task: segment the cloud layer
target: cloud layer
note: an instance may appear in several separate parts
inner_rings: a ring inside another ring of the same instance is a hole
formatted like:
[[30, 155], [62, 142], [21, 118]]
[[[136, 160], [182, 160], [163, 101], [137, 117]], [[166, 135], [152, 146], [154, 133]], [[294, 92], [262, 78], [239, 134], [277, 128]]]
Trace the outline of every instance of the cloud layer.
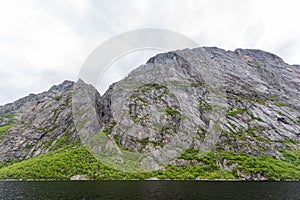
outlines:
[[[89, 54], [100, 44], [114, 35], [127, 31], [139, 28], [152, 27], [169, 29], [185, 35], [197, 42], [201, 46], [217, 46], [221, 48], [233, 50], [237, 48], [257, 48], [275, 53], [291, 64], [300, 64], [300, 15], [298, 2], [293, 0], [264, 1], [254, 0], [193, 0], [189, 1], [179, 0], [148, 0], [90, 1], [86, 0], [44, 1], [31, 0], [21, 1], [0, 1], [0, 75], [1, 79], [0, 86], [0, 105], [9, 102], [33, 92], [39, 92], [47, 89], [53, 84], [59, 83], [66, 79], [75, 80], [81, 66]], [[134, 55], [121, 59], [113, 65], [100, 89], [104, 90], [109, 84], [127, 74], [129, 70], [119, 70], [120, 66], [135, 66], [147, 60], [147, 57], [156, 52], [147, 52]]]

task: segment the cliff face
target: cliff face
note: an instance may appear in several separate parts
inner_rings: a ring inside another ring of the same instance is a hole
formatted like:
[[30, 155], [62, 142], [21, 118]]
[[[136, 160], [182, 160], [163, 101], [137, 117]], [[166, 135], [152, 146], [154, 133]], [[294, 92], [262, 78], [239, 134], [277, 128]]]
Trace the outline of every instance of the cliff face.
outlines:
[[[189, 49], [161, 54], [149, 59], [147, 63], [131, 72], [128, 76], [111, 87], [102, 98], [102, 106], [97, 111], [99, 115], [106, 118], [108, 123], [99, 123], [100, 128], [105, 131], [109, 127], [109, 141], [106, 141], [107, 149], [115, 149], [120, 152], [124, 148], [130, 151], [137, 152], [143, 167], [148, 168], [159, 168], [160, 163], [167, 163], [191, 147], [200, 150], [229, 151], [256, 156], [264, 155], [279, 158], [283, 158], [281, 151], [298, 149], [300, 138], [300, 94], [299, 90], [300, 72], [299, 66], [286, 64], [283, 60], [276, 55], [258, 50], [250, 50], [238, 49], [233, 52], [215, 48], [198, 48], [193, 50]], [[124, 158], [121, 153], [115, 156], [123, 162]], [[104, 102], [103, 99], [110, 99]], [[113, 121], [113, 128], [110, 127]]]
[[76, 133], [71, 110], [73, 82], [66, 81], [59, 85], [51, 87], [49, 91], [36, 95], [32, 94], [17, 101], [0, 107], [0, 124], [4, 127], [10, 127], [7, 132], [3, 133], [0, 142], [0, 162], [22, 160], [38, 156], [77, 140], [78, 136]]
[[[255, 156], [267, 155], [283, 160], [283, 151], [300, 149], [300, 65], [289, 65], [276, 55], [258, 50], [237, 49], [233, 52], [215, 48], [205, 48], [188, 49], [159, 54], [149, 59], [147, 63], [132, 71], [126, 78], [111, 86], [105, 94], [101, 97], [93, 87], [80, 80], [76, 84], [66, 81], [58, 86], [54, 86], [47, 92], [36, 95], [30, 95], [11, 104], [0, 107], [0, 125], [10, 129], [1, 136], [0, 147], [0, 161], [21, 160], [35, 157], [70, 143], [74, 143], [80, 138], [84, 144], [92, 145], [89, 139], [100, 131], [105, 133], [106, 138], [105, 147], [96, 148], [100, 151], [111, 149], [116, 150], [118, 156], [124, 163], [124, 149], [140, 156], [140, 163], [142, 167], [149, 169], [160, 169], [163, 164], [169, 163], [178, 164], [178, 156], [191, 148], [203, 151], [227, 151]], [[72, 94], [75, 101], [72, 108]], [[91, 148], [95, 150], [95, 140]], [[72, 93], [73, 88], [77, 89]]]

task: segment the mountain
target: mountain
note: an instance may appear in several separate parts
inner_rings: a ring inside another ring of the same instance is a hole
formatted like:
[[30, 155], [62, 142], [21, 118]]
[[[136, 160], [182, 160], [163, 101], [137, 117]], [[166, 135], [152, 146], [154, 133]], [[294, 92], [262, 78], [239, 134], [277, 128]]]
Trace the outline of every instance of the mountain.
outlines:
[[94, 87], [80, 80], [75, 83], [66, 81], [59, 85], [51, 87], [49, 91], [37, 95], [32, 94], [17, 101], [0, 107], [0, 178], [69, 178], [78, 174], [88, 178], [102, 179], [147, 178], [154, 177], [159, 178], [200, 179], [204, 178], [247, 179], [261, 180], [268, 179], [300, 179], [300, 65], [288, 65], [279, 56], [259, 50], [240, 49], [228, 51], [213, 47], [202, 47], [200, 48], [179, 50], [156, 55], [148, 60], [146, 64], [138, 67], [122, 80], [110, 86], [106, 93], [101, 96]]
[[59, 85], [51, 87], [49, 91], [34, 95], [30, 95], [10, 104], [0, 107], [0, 124], [4, 127], [12, 127], [5, 133], [3, 133], [0, 148], [0, 161], [3, 162], [15, 160], [23, 160], [38, 156], [47, 153], [57, 147], [62, 147], [63, 144], [57, 144], [64, 139], [66, 143], [74, 141], [78, 138], [72, 117], [71, 103], [72, 95], [72, 91], [74, 83], [70, 81], [66, 81]]

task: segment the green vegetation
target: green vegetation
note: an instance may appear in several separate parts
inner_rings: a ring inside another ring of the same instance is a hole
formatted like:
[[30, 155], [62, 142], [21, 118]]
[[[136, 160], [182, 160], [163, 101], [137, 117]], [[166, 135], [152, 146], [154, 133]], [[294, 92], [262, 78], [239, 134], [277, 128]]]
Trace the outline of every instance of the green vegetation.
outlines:
[[63, 136], [56, 141], [55, 146], [57, 147], [61, 147], [68, 143], [69, 141], [69, 137], [66, 135]]
[[16, 124], [7, 124], [9, 125], [0, 126], [0, 141], [4, 135], [9, 129], [15, 125]]
[[199, 87], [204, 85], [204, 83], [198, 82], [196, 83], [191, 83], [190, 86], [193, 87]]
[[71, 103], [72, 97], [71, 95], [68, 95], [66, 99], [65, 97], [65, 104], [68, 105]]
[[262, 131], [263, 131], [263, 128], [261, 127], [256, 126], [254, 127], [249, 127], [245, 132], [245, 134], [249, 135], [250, 137], [254, 138], [259, 141], [262, 142], [267, 143], [265, 144], [270, 144], [270, 141], [269, 140], [264, 138], [260, 136]]
[[144, 148], [149, 142], [149, 138], [145, 138], [141, 140], [140, 141], [141, 144]]
[[114, 177], [113, 173], [109, 173], [104, 169], [99, 164], [92, 155], [88, 153], [85, 149], [81, 148], [77, 148], [75, 149], [58, 151], [54, 153], [50, 153], [36, 158], [20, 162], [0, 169], [0, 178], [17, 178], [28, 179], [32, 178], [39, 179], [68, 179], [72, 176], [78, 174], [88, 174], [90, 177], [97, 176], [106, 178], [107, 174], [112, 174]]
[[56, 122], [58, 117], [60, 113], [58, 108], [51, 110], [53, 111], [54, 121], [55, 122]]
[[213, 105], [210, 105], [203, 101], [200, 101], [199, 103], [199, 107], [201, 111], [211, 110], [209, 111], [211, 111], [213, 107], [211, 106]]
[[152, 83], [154, 84], [145, 84], [144, 87], [152, 88], [157, 90], [160, 89], [164, 88], [166, 87], [158, 84]]
[[283, 139], [278, 141], [278, 142], [285, 144], [292, 144], [296, 145], [300, 143], [295, 139]]
[[[250, 177], [254, 177], [260, 175], [273, 179], [300, 179], [300, 150], [291, 152], [283, 152], [284, 158], [282, 160], [264, 156], [257, 157], [225, 151], [221, 152], [207, 152], [190, 149], [184, 152], [179, 158], [185, 160], [188, 164], [184, 164], [179, 166], [171, 165], [166, 166], [164, 171], [160, 170], [156, 171], [140, 173], [128, 173], [111, 168], [103, 165], [92, 156], [86, 149], [82, 148], [70, 147], [66, 149], [60, 149], [54, 152], [43, 155], [39, 157], [16, 163], [13, 163], [0, 165], [0, 179], [12, 178], [17, 179], [68, 179], [73, 176], [78, 174], [87, 176], [92, 179], [146, 179], [152, 177], [156, 177], [160, 179], [239, 179], [239, 172]], [[231, 170], [226, 170], [220, 167], [226, 159], [226, 166], [233, 166]]]
[[[260, 94], [256, 91], [252, 91], [253, 94], [257, 94], [258, 95], [248, 96], [244, 96], [240, 94], [229, 96], [227, 96], [227, 98], [231, 98], [235, 99], [236, 102], [241, 101], [245, 101], [251, 103], [255, 102], [261, 104], [267, 104], [265, 103], [269, 100], [273, 100], [277, 97], [273, 96], [265, 97], [263, 93]], [[249, 90], [249, 88], [246, 88], [246, 90]], [[251, 92], [250, 90], [249, 92]]]
[[[64, 135], [60, 137], [61, 136], [55, 137], [54, 137], [46, 143], [44, 143], [44, 147], [47, 148], [48, 148], [52, 151], [57, 150], [64, 147], [68, 147], [72, 146], [73, 147], [78, 146], [80, 145], [80, 141], [79, 139], [75, 141], [71, 142], [72, 140], [71, 138], [73, 133], [71, 129], [73, 128], [68, 127], [65, 131]], [[47, 132], [49, 132], [50, 131], [46, 129], [42, 129], [42, 131]]]
[[180, 112], [174, 109], [170, 108], [166, 109], [165, 111], [167, 115], [176, 116], [176, 115], [180, 116], [181, 115]]
[[57, 101], [61, 101], [59, 100], [63, 97], [59, 96], [56, 96], [54, 99]]
[[230, 116], [234, 116], [240, 114], [242, 114], [248, 110], [245, 108], [238, 108], [238, 109], [227, 112], [227, 115]]
[[285, 103], [280, 102], [276, 104], [277, 106], [282, 107], [289, 107], [289, 105]]
[[18, 115], [16, 114], [3, 114], [5, 115], [0, 115], [0, 117], [6, 118], [10, 118], [10, 119], [15, 117], [16, 116]]
[[161, 130], [163, 132], [165, 132], [169, 130], [172, 130], [172, 127], [170, 126], [163, 126]]
[[[262, 156], [256, 157], [244, 154], [237, 154], [232, 152], [224, 151], [216, 153], [217, 152], [208, 152], [205, 154], [202, 152], [191, 149], [184, 153], [181, 157], [186, 160], [195, 160], [202, 164], [200, 167], [206, 172], [213, 172], [214, 175], [218, 174], [220, 179], [224, 175], [223, 178], [228, 178], [227, 176], [238, 178], [237, 170], [238, 171], [249, 176], [262, 175], [271, 179], [300, 179], [300, 150], [291, 152], [283, 152], [285, 159], [283, 160], [272, 158], [274, 157]], [[220, 168], [216, 163], [222, 163], [226, 159], [228, 165], [236, 164], [236, 167], [232, 171], [228, 171], [224, 174], [221, 174], [225, 171]], [[199, 166], [195, 167], [199, 169]], [[210, 176], [207, 177], [210, 178]]]
[[29, 150], [33, 148], [35, 146], [32, 144], [28, 144], [27, 146], [26, 144], [26, 149], [30, 149]]
[[111, 121], [113, 122], [109, 123], [108, 127], [107, 125], [106, 127], [103, 131], [104, 134], [107, 135], [111, 134], [112, 131], [116, 124], [117, 124], [116, 121]]
[[262, 122], [264, 121], [260, 118], [259, 117], [255, 117], [251, 112], [247, 112], [247, 113], [251, 118], [250, 122], [251, 121], [255, 121], [256, 120]]
[[213, 129], [216, 131], [221, 132], [222, 130], [222, 128], [220, 124], [216, 122], [213, 126]]
[[[16, 114], [8, 113], [6, 114], [0, 114], [0, 118], [4, 119], [2, 118], [6, 119], [5, 122], [6, 120], [6, 124], [4, 126], [8, 126], [13, 124], [14, 126], [16, 122], [16, 118], [18, 115]], [[3, 126], [0, 126], [0, 128], [3, 127]], [[1, 129], [0, 131], [1, 133]]]
[[0, 162], [0, 169], [7, 166], [11, 165], [18, 162], [17, 160], [14, 160], [12, 161]]
[[153, 83], [155, 84], [147, 84], [143, 85], [140, 89], [139, 87], [139, 91], [143, 94], [148, 93], [152, 90], [159, 90], [164, 89], [164, 92], [168, 92], [167, 88], [165, 86], [157, 84]]

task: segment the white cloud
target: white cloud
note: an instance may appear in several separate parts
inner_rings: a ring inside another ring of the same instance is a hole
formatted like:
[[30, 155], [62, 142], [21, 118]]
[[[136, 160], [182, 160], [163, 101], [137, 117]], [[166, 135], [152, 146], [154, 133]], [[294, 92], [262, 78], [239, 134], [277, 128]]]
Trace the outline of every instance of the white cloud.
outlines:
[[165, 51], [154, 49], [146, 49], [148, 50], [138, 51], [134, 51], [127, 55], [122, 56], [110, 65], [107, 69], [99, 78], [98, 82], [96, 86], [99, 92], [102, 94], [106, 91], [111, 84], [120, 80], [130, 73], [130, 72], [138, 66], [139, 66], [146, 63], [149, 58], [152, 57], [158, 53], [161, 53]]
[[[65, 79], [75, 79], [78, 71], [85, 58], [92, 49], [88, 41], [85, 41], [83, 37], [73, 30], [71, 26], [65, 21], [59, 17], [45, 11], [33, 1], [7, 1], [0, 4], [0, 25], [1, 29], [0, 34], [0, 52], [1, 94], [0, 104], [20, 97], [26, 95], [30, 92], [35, 92], [44, 90], [49, 88], [51, 84], [58, 83]], [[5, 94], [13, 94], [6, 97]]]
[[[237, 48], [256, 48], [276, 53], [289, 63], [300, 63], [300, 12], [298, 12], [299, 5], [298, 1], [290, 0], [225, 0], [164, 0], [135, 0], [103, 1], [89, 0], [43, 1], [31, 0], [21, 1], [0, 1], [0, 74], [1, 78], [0, 87], [0, 104], [14, 100], [31, 92], [41, 91], [49, 88], [52, 84], [61, 82], [65, 79], [75, 79], [82, 63], [91, 51], [104, 41], [117, 34], [137, 28], [152, 27], [166, 28], [183, 34], [198, 42], [202, 46], [213, 46], [233, 50]], [[128, 59], [123, 59], [124, 64], [129, 64]], [[118, 74], [115, 78], [123, 76]], [[109, 76], [106, 81], [110, 83]], [[146, 60], [145, 56], [141, 60]]]

